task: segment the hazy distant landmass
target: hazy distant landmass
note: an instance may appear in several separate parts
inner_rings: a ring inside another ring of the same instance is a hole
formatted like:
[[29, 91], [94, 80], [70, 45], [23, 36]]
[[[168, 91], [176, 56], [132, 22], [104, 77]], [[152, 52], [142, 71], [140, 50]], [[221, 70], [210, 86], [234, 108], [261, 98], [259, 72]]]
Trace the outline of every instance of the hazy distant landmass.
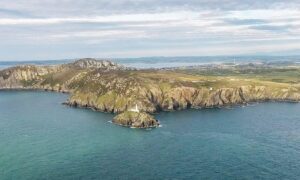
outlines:
[[[153, 113], [163, 111], [168, 111], [181, 110], [191, 108], [206, 108], [228, 106], [240, 104], [246, 104], [250, 102], [267, 101], [300, 101], [300, 86], [299, 82], [300, 66], [295, 62], [287, 61], [261, 63], [236, 63], [204, 64], [196, 66], [191, 66], [172, 68], [148, 69], [139, 69], [130, 67], [126, 67], [117, 63], [105, 60], [99, 60], [87, 58], [67, 63], [55, 65], [21, 65], [8, 68], [0, 71], [0, 89], [30, 89], [63, 92], [70, 92], [70, 98], [64, 103], [72, 106], [90, 108], [103, 112], [118, 113], [124, 113], [125, 117], [119, 116], [114, 120], [119, 124], [127, 126], [141, 127], [145, 128], [158, 126], [160, 124], [154, 121], [152, 117], [147, 115], [143, 115], [144, 118], [137, 118], [140, 112]], [[138, 112], [125, 113], [136, 107]]]
[[[146, 69], [149, 68], [165, 68], [169, 67], [192, 66], [205, 64], [220, 63], [239, 63], [262, 62], [266, 63], [283, 62], [292, 62], [296, 63], [296, 62], [300, 63], [300, 55], [298, 56], [196, 56], [188, 57], [190, 56], [182, 57], [151, 57], [129, 58], [108, 58], [106, 59], [129, 67], [142, 68]], [[63, 60], [35, 60], [13, 61], [0, 61], [0, 69], [18, 65], [32, 64], [35, 65], [53, 65], [58, 64], [69, 63], [77, 59], [65, 59]]]

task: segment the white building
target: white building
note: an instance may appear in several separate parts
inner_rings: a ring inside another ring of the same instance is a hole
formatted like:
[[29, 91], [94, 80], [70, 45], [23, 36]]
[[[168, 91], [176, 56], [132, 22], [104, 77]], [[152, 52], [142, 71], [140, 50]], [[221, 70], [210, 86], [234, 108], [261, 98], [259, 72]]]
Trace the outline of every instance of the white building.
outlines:
[[135, 108], [128, 109], [130, 110], [128, 111], [135, 112], [140, 112], [138, 108], [137, 103], [135, 107]]

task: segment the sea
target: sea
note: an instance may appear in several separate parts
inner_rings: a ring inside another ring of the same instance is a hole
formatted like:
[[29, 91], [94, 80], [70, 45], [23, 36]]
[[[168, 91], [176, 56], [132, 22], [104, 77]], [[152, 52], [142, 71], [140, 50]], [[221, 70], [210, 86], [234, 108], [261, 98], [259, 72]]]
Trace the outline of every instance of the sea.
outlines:
[[0, 91], [0, 180], [20, 179], [29, 180], [52, 179], [88, 179], [126, 179], [130, 180], [141, 179], [145, 180], [168, 179], [197, 179], [300, 179], [300, 103], [279, 103], [271, 102], [251, 104], [247, 106], [239, 106], [228, 108], [218, 108], [164, 112], [154, 115], [161, 123], [161, 127], [154, 129], [134, 129], [121, 127], [111, 123], [114, 114], [96, 112], [89, 109], [74, 108], [61, 104], [68, 99], [68, 94], [38, 91]]
[[[109, 60], [123, 65], [127, 67], [132, 67], [141, 69], [150, 68], [163, 68], [182, 67], [212, 64], [229, 63], [282, 63], [289, 62], [300, 63], [300, 55], [298, 56], [209, 56], [177, 57], [152, 57], [130, 58], [96, 58], [102, 60]], [[29, 64], [36, 65], [49, 65], [64, 64], [72, 62], [77, 59], [67, 59], [63, 60], [34, 60], [14, 61], [10, 61], [0, 60], [0, 69], [8, 68], [12, 66]]]

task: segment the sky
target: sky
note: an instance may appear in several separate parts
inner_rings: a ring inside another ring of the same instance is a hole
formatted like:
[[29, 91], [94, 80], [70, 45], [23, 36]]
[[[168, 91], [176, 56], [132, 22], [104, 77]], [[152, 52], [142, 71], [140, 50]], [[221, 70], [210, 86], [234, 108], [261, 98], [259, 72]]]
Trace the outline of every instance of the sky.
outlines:
[[26, 60], [68, 59], [85, 57], [106, 58], [131, 57], [164, 56], [210, 56], [233, 55], [300, 55], [300, 0], [294, 0], [169, 0], [0, 0], [0, 61]]

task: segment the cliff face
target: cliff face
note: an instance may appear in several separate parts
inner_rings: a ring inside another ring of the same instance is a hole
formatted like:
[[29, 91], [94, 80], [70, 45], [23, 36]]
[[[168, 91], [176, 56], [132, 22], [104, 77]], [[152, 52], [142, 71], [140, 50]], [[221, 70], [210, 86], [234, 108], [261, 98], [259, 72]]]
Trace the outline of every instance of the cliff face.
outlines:
[[91, 107], [97, 110], [116, 113], [125, 111], [133, 107], [137, 104], [140, 110], [151, 113], [161, 111], [166, 111], [181, 110], [189, 108], [202, 108], [217, 107], [240, 104], [244, 104], [250, 102], [275, 100], [274, 101], [300, 101], [300, 92], [290, 89], [274, 90], [264, 86], [242, 86], [237, 88], [223, 88], [213, 91], [203, 88], [199, 89], [188, 87], [179, 87], [171, 89], [166, 92], [154, 87], [148, 90], [142, 89], [136, 90], [134, 96], [123, 96], [113, 92], [109, 92], [106, 94], [98, 96], [95, 94], [77, 92], [71, 96], [68, 102], [70, 105], [75, 106]]
[[278, 101], [300, 101], [300, 86], [287, 83], [280, 83], [268, 81], [263, 81], [255, 79], [248, 79], [233, 77], [211, 77], [205, 76], [189, 75], [182, 73], [177, 73], [170, 70], [140, 70], [128, 69], [108, 61], [97, 61], [93, 59], [83, 59], [73, 63], [54, 66], [20, 66], [0, 71], [0, 89], [38, 89], [58, 91], [71, 93], [70, 97], [67, 103], [72, 106], [76, 106], [93, 108], [97, 110], [115, 113], [123, 112], [137, 105], [141, 111], [150, 112], [180, 110], [190, 108], [203, 108], [248, 103], [246, 102], [273, 100]]
[[0, 71], [0, 89], [41, 89], [55, 91], [68, 92], [73, 89], [67, 86], [74, 80], [79, 78], [88, 72], [95, 70], [101, 70], [102, 72], [114, 70], [125, 70], [128, 69], [115, 63], [108, 61], [100, 61], [93, 59], [88, 58], [86, 59], [81, 59], [77, 61], [67, 64], [48, 66], [38, 66], [30, 65], [18, 66], [6, 69]]

